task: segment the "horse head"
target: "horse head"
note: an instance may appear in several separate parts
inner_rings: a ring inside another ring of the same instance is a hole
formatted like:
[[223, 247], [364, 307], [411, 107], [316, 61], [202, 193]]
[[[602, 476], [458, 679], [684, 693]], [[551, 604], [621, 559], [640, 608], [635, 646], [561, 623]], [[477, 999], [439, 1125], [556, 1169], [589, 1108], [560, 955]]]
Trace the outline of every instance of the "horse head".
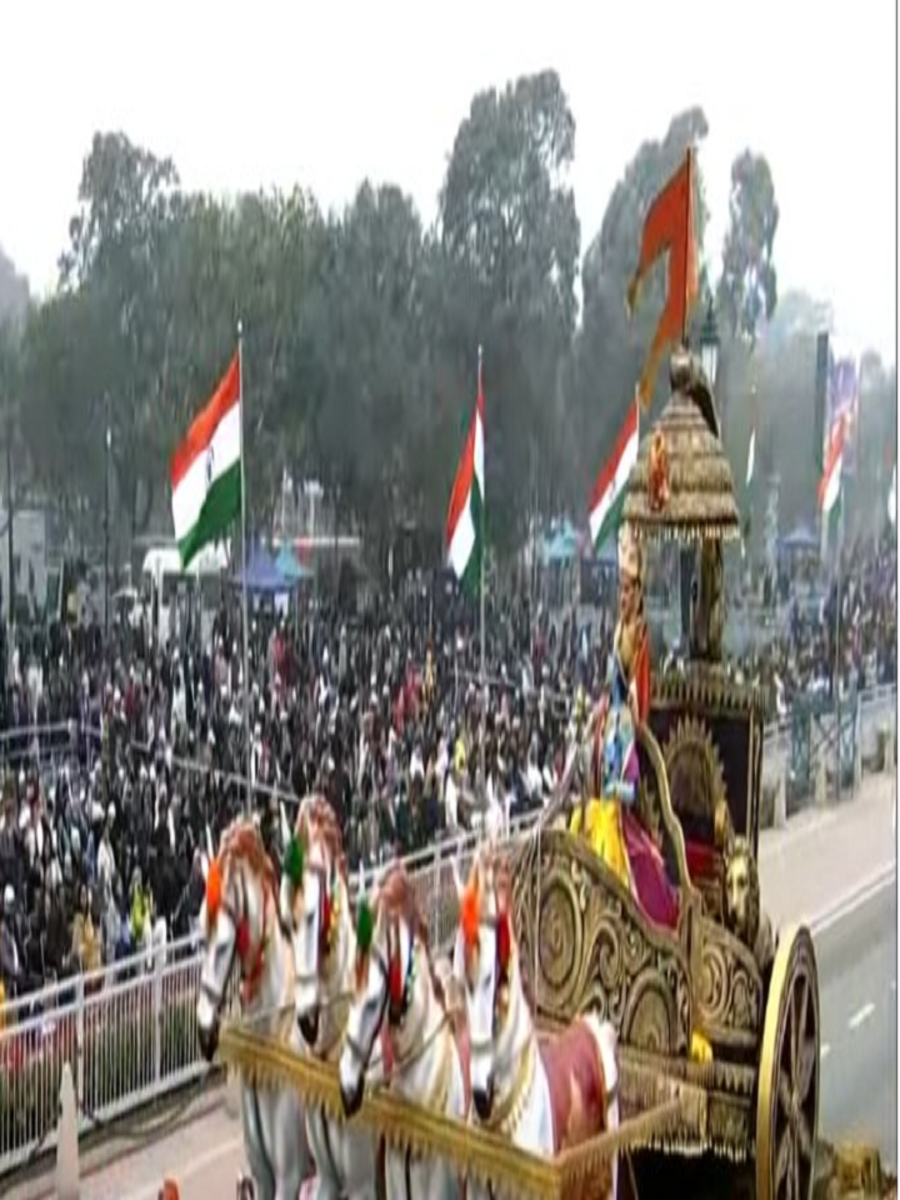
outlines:
[[511, 1013], [510, 1000], [519, 994], [511, 909], [511, 887], [508, 866], [491, 845], [482, 845], [475, 855], [467, 883], [463, 886], [454, 863], [453, 869], [459, 904], [459, 920], [454, 948], [454, 973], [464, 987], [471, 1052], [471, 1085], [476, 1114], [481, 1121], [489, 1121], [493, 1109], [497, 1066], [506, 1067], [505, 1058], [513, 1053], [516, 1031], [513, 1027], [520, 1008]]
[[343, 982], [343, 972], [352, 935], [340, 829], [331, 806], [320, 796], [310, 796], [301, 803], [295, 828], [286, 841], [280, 896], [281, 919], [291, 938], [295, 979], [295, 1011], [302, 1037], [309, 1048], [315, 1048], [319, 1038], [321, 1006], [333, 1003]]
[[355, 992], [348, 1019], [347, 1032], [339, 1070], [342, 1102], [346, 1116], [354, 1115], [362, 1101], [365, 1079], [375, 1043], [385, 1021], [397, 1069], [402, 1069], [403, 1062], [424, 1032], [429, 1006], [434, 997], [443, 1004], [443, 992], [431, 969], [428, 928], [422, 916], [411, 880], [400, 862], [392, 866], [368, 899], [360, 890], [357, 907]]
[[233, 825], [224, 835], [218, 855], [213, 854], [212, 840], [207, 829], [207, 855], [201, 859], [206, 887], [200, 914], [201, 973], [197, 1012], [198, 1034], [201, 1050], [209, 1062], [217, 1050], [220, 1020], [234, 963], [239, 963], [244, 1003], [250, 1003], [257, 993], [265, 968], [266, 950], [270, 935], [269, 907], [277, 901], [277, 882], [258, 830], [252, 823], [242, 821]]

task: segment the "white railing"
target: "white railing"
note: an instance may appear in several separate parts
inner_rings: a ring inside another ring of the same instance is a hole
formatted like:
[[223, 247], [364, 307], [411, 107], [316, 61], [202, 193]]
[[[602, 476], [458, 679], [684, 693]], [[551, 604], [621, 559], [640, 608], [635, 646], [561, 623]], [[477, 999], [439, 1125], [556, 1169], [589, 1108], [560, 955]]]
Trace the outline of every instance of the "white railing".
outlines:
[[81, 976], [0, 1008], [0, 1178], [55, 1145], [59, 1090], [65, 1062], [73, 1068], [80, 1129], [84, 1133], [204, 1077], [210, 1071], [199, 1052], [195, 1015], [201, 963], [195, 938], [168, 946], [167, 954], [137, 955], [106, 969]]
[[[168, 945], [165, 954], [141, 954], [113, 966], [45, 989], [36, 995], [5, 1005], [0, 1016], [0, 1178], [54, 1144], [59, 1086], [65, 1061], [72, 1063], [82, 1131], [121, 1116], [201, 1078], [209, 1071], [198, 1050], [195, 1010], [201, 962], [195, 937]], [[436, 947], [447, 947], [457, 920], [452, 862], [464, 878], [480, 838], [471, 832], [411, 854], [404, 860]], [[864, 691], [859, 697], [861, 725], [866, 734], [876, 736], [880, 727], [895, 718], [896, 686]], [[790, 722], [766, 729], [764, 755], [790, 754]], [[511, 821], [510, 838], [515, 841], [536, 823], [540, 812], [530, 812]], [[364, 887], [371, 887], [377, 871], [367, 871], [363, 877]], [[355, 897], [358, 881], [351, 879], [351, 892]]]
[[[896, 721], [896, 684], [876, 686], [860, 691], [857, 698], [859, 704], [861, 751], [864, 758], [872, 756], [877, 746], [878, 735], [882, 728]], [[767, 726], [764, 737], [763, 767], [765, 776], [770, 782], [785, 770], [790, 761], [792, 733], [792, 719], [788, 716]], [[834, 722], [834, 714], [826, 714], [823, 720]]]

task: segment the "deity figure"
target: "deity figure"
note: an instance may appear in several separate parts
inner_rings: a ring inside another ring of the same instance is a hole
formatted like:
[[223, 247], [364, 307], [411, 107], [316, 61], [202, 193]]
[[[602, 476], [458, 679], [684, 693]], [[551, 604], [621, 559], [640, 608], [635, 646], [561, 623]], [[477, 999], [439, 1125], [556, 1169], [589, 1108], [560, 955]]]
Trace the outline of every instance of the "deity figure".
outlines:
[[658, 512], [665, 508], [669, 501], [670, 491], [668, 453], [663, 432], [658, 426], [652, 436], [650, 451], [648, 474], [648, 488], [649, 504], [652, 511]]
[[613, 690], [627, 699], [633, 722], [638, 725], [647, 721], [650, 704], [650, 669], [649, 636], [644, 616], [643, 593], [643, 556], [641, 547], [626, 525], [619, 537], [619, 616], [614, 636], [613, 657]]
[[636, 739], [636, 725], [645, 722], [649, 711], [650, 683], [649, 638], [643, 614], [641, 551], [636, 542], [626, 533], [620, 540], [620, 612], [615, 634], [611, 679], [598, 711], [592, 759], [591, 799], [572, 814], [570, 832], [583, 835], [655, 925], [673, 929], [677, 924], [679, 909], [678, 893], [669, 880], [661, 853], [634, 810], [641, 778]]

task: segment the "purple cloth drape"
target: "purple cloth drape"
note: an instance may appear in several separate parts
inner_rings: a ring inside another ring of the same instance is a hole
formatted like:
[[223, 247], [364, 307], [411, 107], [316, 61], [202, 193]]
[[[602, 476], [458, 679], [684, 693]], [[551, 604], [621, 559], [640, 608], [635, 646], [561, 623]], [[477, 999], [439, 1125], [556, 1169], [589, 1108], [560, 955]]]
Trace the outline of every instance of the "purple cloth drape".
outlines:
[[673, 930], [677, 927], [679, 912], [679, 899], [676, 889], [670, 884], [661, 854], [632, 812], [623, 805], [621, 815], [624, 840], [637, 900], [653, 924]]

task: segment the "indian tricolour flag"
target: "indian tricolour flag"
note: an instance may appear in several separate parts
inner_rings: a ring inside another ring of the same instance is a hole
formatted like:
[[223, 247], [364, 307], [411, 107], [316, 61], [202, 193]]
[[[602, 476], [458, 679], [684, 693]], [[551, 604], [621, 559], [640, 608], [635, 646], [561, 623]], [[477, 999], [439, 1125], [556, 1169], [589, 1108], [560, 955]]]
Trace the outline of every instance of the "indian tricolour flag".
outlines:
[[170, 464], [174, 529], [183, 567], [187, 566], [202, 547], [220, 540], [241, 511], [241, 426], [240, 365], [239, 356], [235, 355], [213, 396], [191, 426], [185, 438], [173, 455]]
[[745, 479], [747, 488], [750, 487], [753, 481], [755, 469], [755, 454], [756, 432], [754, 425], [751, 432], [748, 448], [748, 453]]
[[833, 426], [824, 470], [819, 486], [818, 495], [818, 502], [823, 521], [827, 521], [829, 529], [836, 527], [840, 515], [844, 448], [846, 421], [840, 417]]
[[615, 533], [620, 523], [627, 481], [638, 457], [639, 433], [638, 400], [630, 406], [624, 423], [618, 434], [613, 450], [603, 467], [597, 479], [590, 505], [589, 524], [593, 545], [598, 549]]
[[476, 407], [459, 462], [451, 496], [446, 525], [446, 537], [449, 563], [458, 579], [468, 588], [473, 590], [479, 587], [484, 535], [483, 522], [485, 495], [484, 441], [485, 437], [485, 403], [482, 380], [481, 353], [479, 348], [478, 381]]

